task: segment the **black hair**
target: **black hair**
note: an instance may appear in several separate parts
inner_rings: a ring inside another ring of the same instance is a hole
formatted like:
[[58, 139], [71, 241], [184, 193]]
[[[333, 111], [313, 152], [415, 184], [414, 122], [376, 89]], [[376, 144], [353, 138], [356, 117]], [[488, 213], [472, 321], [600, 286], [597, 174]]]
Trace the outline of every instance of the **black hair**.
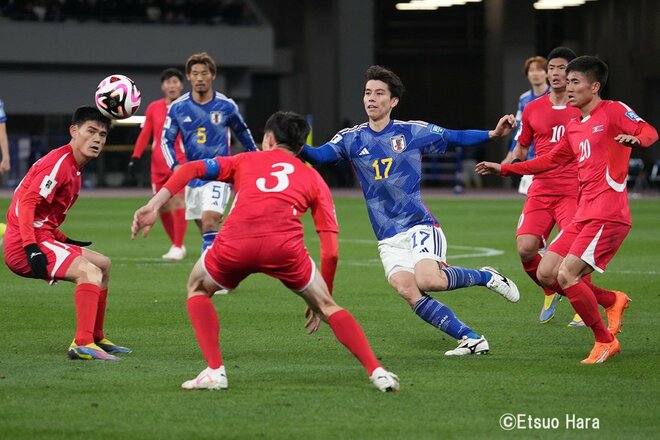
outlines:
[[182, 72], [178, 69], [174, 68], [168, 68], [164, 70], [163, 70], [161, 74], [160, 79], [161, 83], [171, 78], [172, 77], [177, 77], [182, 83], [184, 79], [184, 76]]
[[608, 65], [596, 56], [581, 56], [576, 58], [568, 64], [566, 71], [568, 73], [574, 71], [582, 73], [592, 82], [600, 82], [600, 93], [606, 85], [608, 77]]
[[103, 115], [97, 108], [90, 106], [81, 106], [76, 109], [72, 117], [71, 124], [79, 127], [83, 125], [86, 121], [94, 121], [104, 126], [108, 131], [112, 125], [110, 119]]
[[574, 51], [569, 48], [560, 46], [553, 49], [549, 53], [547, 58], [548, 62], [553, 59], [560, 58], [565, 59], [568, 63], [577, 57]]
[[286, 148], [298, 155], [302, 150], [302, 148], [311, 129], [305, 118], [295, 112], [287, 111], [278, 111], [269, 117], [265, 125], [264, 130], [273, 134], [278, 145]]
[[372, 80], [378, 80], [387, 84], [392, 97], [401, 98], [405, 92], [405, 86], [399, 77], [392, 71], [384, 67], [377, 65], [371, 65], [365, 73], [365, 82]]

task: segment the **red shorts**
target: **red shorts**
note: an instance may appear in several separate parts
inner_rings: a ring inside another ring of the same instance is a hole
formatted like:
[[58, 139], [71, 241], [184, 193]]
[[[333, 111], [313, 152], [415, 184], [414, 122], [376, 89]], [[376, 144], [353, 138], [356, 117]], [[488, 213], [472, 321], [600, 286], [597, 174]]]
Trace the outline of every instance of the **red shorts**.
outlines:
[[537, 236], [545, 244], [555, 224], [557, 224], [559, 230], [562, 230], [570, 224], [577, 209], [577, 197], [573, 196], [532, 196], [527, 198], [517, 226], [516, 236], [527, 234]]
[[220, 232], [212, 245], [206, 251], [202, 257], [203, 266], [206, 272], [214, 282], [223, 288], [231, 290], [236, 288], [243, 279], [254, 273], [263, 273], [278, 279], [288, 288], [298, 292], [304, 290], [311, 284], [316, 268], [305, 247], [302, 235], [298, 236], [273, 236], [225, 240]]
[[550, 245], [548, 250], [556, 253], [564, 257], [569, 253], [578, 257], [584, 261], [595, 270], [601, 273], [605, 270], [606, 266], [616, 253], [627, 235], [631, 226], [627, 224], [611, 222], [600, 220], [589, 220], [584, 222], [572, 223], [561, 232]]
[[[74, 245], [62, 243], [51, 238], [38, 238], [39, 242], [38, 245], [47, 258], [48, 262], [47, 268], [50, 275], [47, 281], [64, 279], [66, 274], [72, 263], [76, 258], [82, 254], [82, 249]], [[20, 239], [20, 234], [11, 234], [7, 233], [5, 237], [4, 254], [6, 263], [10, 270], [19, 275], [24, 277], [33, 278], [27, 258]]]
[[[151, 185], [153, 194], [156, 194], [164, 185], [173, 173], [169, 167], [164, 163], [163, 159], [159, 160], [154, 160], [152, 155], [151, 170]], [[183, 189], [176, 194], [184, 195], [184, 189]]]

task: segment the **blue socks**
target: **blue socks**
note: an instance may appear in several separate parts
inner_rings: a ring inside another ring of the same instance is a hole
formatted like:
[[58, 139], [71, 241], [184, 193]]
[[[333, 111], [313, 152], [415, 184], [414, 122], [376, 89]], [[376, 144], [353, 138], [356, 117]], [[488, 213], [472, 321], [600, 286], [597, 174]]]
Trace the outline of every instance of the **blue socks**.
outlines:
[[425, 295], [417, 301], [413, 307], [413, 311], [421, 318], [428, 323], [446, 333], [456, 339], [460, 339], [464, 336], [471, 338], [479, 338], [479, 335], [457, 318], [449, 307], [427, 295]]
[[452, 290], [465, 287], [469, 287], [474, 285], [485, 286], [491, 280], [492, 276], [490, 272], [473, 269], [451, 266], [449, 267], [445, 267], [441, 269], [447, 277], [448, 281], [448, 286], [446, 290]]
[[202, 244], [202, 253], [209, 246], [212, 244], [216, 237], [218, 233], [218, 231], [209, 231], [211, 232], [206, 232], [202, 234], [203, 243]]

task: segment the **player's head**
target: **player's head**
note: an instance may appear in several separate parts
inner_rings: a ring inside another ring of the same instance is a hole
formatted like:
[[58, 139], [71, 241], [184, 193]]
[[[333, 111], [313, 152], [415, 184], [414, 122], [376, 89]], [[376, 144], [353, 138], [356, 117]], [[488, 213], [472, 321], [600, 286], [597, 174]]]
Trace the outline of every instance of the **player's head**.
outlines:
[[395, 73], [388, 69], [377, 65], [373, 65], [368, 68], [365, 74], [365, 87], [363, 101], [366, 113], [371, 121], [377, 121], [384, 118], [388, 118], [392, 110], [399, 102], [406, 89], [401, 80]]
[[203, 94], [211, 90], [212, 81], [215, 79], [217, 70], [215, 62], [205, 51], [201, 53], [191, 55], [186, 63], [186, 74], [188, 79], [191, 83], [194, 92]]
[[184, 78], [183, 73], [179, 70], [175, 68], [166, 68], [161, 74], [161, 89], [164, 94], [170, 102], [180, 96], [183, 90], [183, 82]]
[[576, 54], [569, 48], [560, 46], [551, 50], [548, 56], [548, 81], [553, 90], [562, 90], [566, 88], [567, 81], [566, 78], [567, 73], [566, 68], [570, 61], [576, 58]]
[[72, 117], [70, 129], [71, 140], [70, 144], [74, 150], [74, 156], [79, 163], [84, 163], [98, 156], [101, 152], [105, 144], [110, 127], [111, 121], [100, 112], [97, 108], [89, 106], [83, 106], [76, 109]]
[[541, 86], [546, 83], [547, 77], [547, 60], [540, 56], [534, 56], [526, 59], [523, 65], [523, 69], [526, 76], [528, 80], [533, 87], [537, 86]]
[[287, 111], [278, 111], [269, 117], [264, 128], [264, 138], [262, 144], [262, 148], [266, 151], [278, 147], [287, 149], [297, 155], [301, 152], [310, 131], [310, 127], [305, 118], [295, 112]]
[[568, 85], [567, 89], [569, 97], [569, 101], [576, 107], [580, 108], [585, 106], [596, 97], [599, 97], [602, 90], [606, 85], [608, 77], [608, 65], [596, 56], [581, 56], [576, 58], [568, 64], [567, 68], [568, 80]]

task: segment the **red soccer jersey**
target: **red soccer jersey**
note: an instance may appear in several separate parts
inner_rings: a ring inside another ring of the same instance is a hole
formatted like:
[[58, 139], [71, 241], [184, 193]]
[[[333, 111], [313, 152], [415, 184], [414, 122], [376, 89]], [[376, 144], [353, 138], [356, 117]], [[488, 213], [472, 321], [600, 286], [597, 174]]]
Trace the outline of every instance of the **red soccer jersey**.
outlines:
[[214, 158], [220, 165], [220, 170], [217, 180], [233, 183], [236, 195], [232, 209], [223, 225], [221, 233], [224, 239], [289, 234], [302, 236], [303, 228], [300, 217], [310, 208], [317, 231], [338, 232], [333, 202], [329, 188], [317, 171], [303, 163], [301, 160], [282, 150], [272, 151], [246, 152], [234, 156]]
[[[580, 110], [568, 104], [564, 106], [554, 106], [549, 95], [544, 95], [526, 105], [523, 112], [521, 130], [518, 141], [523, 147], [529, 147], [534, 142], [537, 157], [542, 156], [550, 152], [561, 138], [569, 121], [580, 117]], [[550, 195], [555, 196], [562, 196], [567, 195], [574, 196], [578, 194], [577, 164], [573, 162], [535, 175], [531, 186], [528, 192], [528, 196]]]
[[[67, 212], [77, 199], [81, 188], [81, 174], [70, 145], [65, 145], [50, 152], [35, 163], [18, 185], [7, 213], [7, 228], [16, 236], [20, 229], [23, 246], [35, 242], [35, 236], [37, 242], [46, 237], [53, 237], [57, 228], [64, 222]], [[41, 196], [35, 207], [33, 225], [21, 224], [25, 220], [18, 217], [18, 202], [30, 192], [34, 192]], [[30, 238], [28, 230], [32, 230], [34, 235]]]
[[580, 186], [578, 209], [573, 220], [577, 222], [594, 219], [598, 219], [631, 225], [626, 186], [626, 181], [631, 149], [614, 140], [620, 133], [636, 136], [640, 141], [642, 147], [648, 147], [658, 139], [657, 131], [642, 119], [629, 107], [622, 102], [603, 100], [591, 111], [589, 116], [571, 121], [566, 128], [566, 134], [553, 150], [546, 155], [530, 161], [502, 166], [502, 175], [513, 173], [534, 174], [573, 161], [577, 161]]
[[[161, 142], [164, 123], [167, 115], [168, 107], [166, 103], [166, 99], [162, 98], [151, 103], [147, 108], [145, 115], [146, 119], [141, 131], [137, 139], [132, 157], [141, 157], [150, 139], [152, 139], [152, 160], [151, 158], [152, 174], [155, 172], [163, 172], [169, 175], [171, 171], [169, 167], [166, 163], [162, 153]], [[175, 151], [178, 163], [185, 163], [185, 154], [181, 142], [180, 134], [177, 138]]]

